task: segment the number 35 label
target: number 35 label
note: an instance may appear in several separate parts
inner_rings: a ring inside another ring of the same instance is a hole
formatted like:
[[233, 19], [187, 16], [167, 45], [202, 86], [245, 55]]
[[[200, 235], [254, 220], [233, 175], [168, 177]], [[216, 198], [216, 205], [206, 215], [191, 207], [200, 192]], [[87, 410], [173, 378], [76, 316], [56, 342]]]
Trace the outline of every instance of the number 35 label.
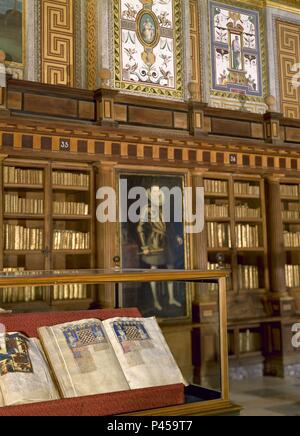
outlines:
[[60, 142], [60, 151], [70, 151], [70, 141], [67, 139], [61, 139]]

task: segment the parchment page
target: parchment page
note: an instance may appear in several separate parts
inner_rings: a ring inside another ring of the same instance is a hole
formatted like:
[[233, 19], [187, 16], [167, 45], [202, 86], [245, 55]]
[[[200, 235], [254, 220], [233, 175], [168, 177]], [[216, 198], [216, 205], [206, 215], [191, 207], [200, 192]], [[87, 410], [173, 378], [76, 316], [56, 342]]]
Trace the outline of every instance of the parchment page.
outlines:
[[116, 318], [102, 322], [104, 326], [129, 385], [131, 389], [135, 389], [176, 384], [186, 384], [186, 383], [164, 338], [155, 318]]
[[63, 397], [68, 398], [129, 390], [129, 386], [125, 378], [121, 368], [101, 322], [96, 319], [89, 319], [76, 322], [59, 325], [52, 327], [44, 327], [39, 329], [39, 334], [48, 359], [55, 374], [56, 379]]
[[[47, 401], [58, 399], [59, 395], [51, 376], [49, 368], [44, 355], [41, 351], [38, 339], [30, 339], [18, 333], [10, 333], [6, 335], [6, 346], [7, 354], [0, 354], [0, 388], [2, 395], [3, 405], [8, 406]], [[0, 397], [0, 405], [1, 403], [1, 395]]]

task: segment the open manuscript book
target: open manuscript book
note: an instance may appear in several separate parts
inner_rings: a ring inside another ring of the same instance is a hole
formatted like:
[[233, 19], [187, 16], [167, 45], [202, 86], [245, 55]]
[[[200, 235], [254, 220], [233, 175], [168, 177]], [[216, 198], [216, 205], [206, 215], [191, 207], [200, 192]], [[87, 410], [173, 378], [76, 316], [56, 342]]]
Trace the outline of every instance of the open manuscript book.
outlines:
[[169, 349], [155, 318], [115, 318], [104, 321], [89, 319], [38, 329], [39, 339], [30, 339], [19, 333], [9, 333], [4, 336], [0, 337], [0, 407], [37, 402], [49, 401], [61, 398], [70, 398], [175, 384], [186, 384], [184, 379]]

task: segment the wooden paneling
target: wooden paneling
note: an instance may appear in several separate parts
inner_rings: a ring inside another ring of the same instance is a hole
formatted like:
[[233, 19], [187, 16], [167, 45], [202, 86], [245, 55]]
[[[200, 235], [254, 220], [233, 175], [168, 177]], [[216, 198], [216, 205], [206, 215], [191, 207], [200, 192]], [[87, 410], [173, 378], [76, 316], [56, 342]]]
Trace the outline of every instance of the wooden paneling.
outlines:
[[147, 125], [154, 126], [164, 127], [168, 127], [172, 128], [173, 125], [172, 112], [169, 112], [160, 110], [144, 108], [142, 109], [139, 107], [129, 107], [129, 121], [130, 123]]
[[63, 116], [73, 117], [76, 118], [77, 116], [77, 104], [76, 100], [67, 99], [52, 97], [37, 95], [29, 94], [25, 94], [24, 99], [24, 110], [29, 112], [38, 113], [46, 113], [50, 115]]
[[293, 70], [293, 66], [300, 63], [300, 26], [285, 22], [279, 21], [277, 23], [278, 51], [279, 61], [280, 80], [281, 102], [281, 109], [285, 117], [300, 119], [300, 88], [294, 87], [292, 82], [295, 74]]
[[247, 122], [241, 121], [229, 120], [223, 119], [213, 118], [212, 121], [212, 133], [214, 134], [231, 136], [240, 137], [251, 137], [251, 124]]
[[42, 47], [41, 54], [41, 60], [42, 82], [49, 84], [58, 84], [70, 86], [74, 86], [74, 78], [75, 54], [74, 47], [75, 43], [74, 8], [74, 0], [41, 0], [41, 21], [42, 19], [41, 32]]

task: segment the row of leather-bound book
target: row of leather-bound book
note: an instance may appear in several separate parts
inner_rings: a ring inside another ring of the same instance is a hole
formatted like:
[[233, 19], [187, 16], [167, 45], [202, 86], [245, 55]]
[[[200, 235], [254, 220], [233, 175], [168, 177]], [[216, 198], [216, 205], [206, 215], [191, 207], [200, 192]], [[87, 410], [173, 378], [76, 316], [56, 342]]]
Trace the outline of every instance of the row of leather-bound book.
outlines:
[[89, 214], [89, 205], [84, 203], [74, 202], [61, 202], [55, 201], [53, 204], [53, 213], [57, 215], [80, 215], [85, 216]]
[[286, 248], [300, 248], [300, 232], [294, 232], [284, 231], [284, 243]]
[[[12, 166], [4, 166], [4, 184], [13, 184], [36, 185], [43, 185], [44, 177], [44, 171], [37, 169], [29, 169], [19, 168]], [[90, 177], [89, 174], [75, 172], [54, 170], [52, 173], [52, 181], [53, 185], [60, 186], [83, 187], [89, 188]]]
[[287, 287], [292, 288], [296, 288], [300, 287], [300, 265], [286, 265], [285, 267], [286, 283]]
[[257, 248], [260, 246], [259, 239], [259, 228], [257, 225], [243, 224], [238, 224], [236, 227], [236, 243], [238, 248]]
[[[19, 195], [7, 194], [5, 197], [5, 213], [18, 214], [23, 214], [42, 215], [44, 212], [44, 199], [26, 198], [20, 197]], [[88, 215], [89, 211], [89, 205], [84, 203], [76, 202], [58, 201], [53, 202], [53, 213], [59, 215], [80, 215], [84, 216]]]
[[[219, 194], [223, 195], [228, 194], [228, 181], [215, 180], [211, 179], [206, 179], [204, 182], [204, 188], [206, 193]], [[234, 182], [234, 195], [248, 195], [255, 196], [259, 197], [260, 193], [260, 186], [256, 184], [252, 184], [249, 182]]]
[[[19, 303], [24, 302], [42, 301], [46, 299], [47, 289], [46, 287], [37, 287], [27, 286], [22, 288], [16, 287], [5, 288], [0, 291], [2, 296], [0, 300], [3, 304]], [[88, 298], [88, 292], [87, 285], [81, 284], [70, 284], [68, 285], [57, 285], [53, 286], [52, 291], [52, 297], [54, 301], [73, 300], [80, 300]], [[18, 274], [25, 271], [25, 268], [21, 267], [15, 268], [4, 268], [2, 272], [6, 273]]]
[[298, 197], [299, 195], [299, 186], [297, 185], [287, 185], [284, 184], [280, 185], [280, 191], [282, 196], [293, 197]]
[[43, 185], [43, 171], [34, 169], [22, 169], [8, 166], [10, 167], [4, 166], [4, 184], [13, 184], [36, 185]]
[[76, 231], [68, 230], [54, 230], [53, 239], [53, 250], [88, 250], [90, 247], [90, 234]]
[[232, 244], [231, 241], [231, 237], [230, 226], [227, 224], [213, 222], [209, 222], [208, 224], [207, 222], [208, 238], [208, 247], [211, 248], [227, 248], [225, 247], [231, 248]]
[[5, 197], [5, 213], [18, 214], [24, 213], [25, 214], [35, 214], [40, 215], [44, 213], [44, 200], [42, 199], [27, 198], [19, 197], [18, 195], [6, 194]]
[[238, 267], [238, 271], [239, 289], [249, 290], [254, 289], [259, 289], [259, 270], [257, 266], [249, 265], [239, 265]]
[[31, 250], [42, 250], [44, 241], [43, 234], [43, 230], [35, 228], [27, 228], [22, 226], [16, 225], [5, 224], [4, 228], [5, 242], [5, 250], [24, 250], [22, 251]]
[[[35, 228], [26, 228], [22, 226], [6, 224], [4, 227], [5, 243], [5, 250], [19, 251], [42, 250], [44, 245], [44, 236], [43, 230]], [[53, 239], [53, 250], [88, 250], [90, 247], [90, 234], [71, 230], [54, 230]]]
[[243, 182], [239, 183], [235, 183], [234, 186], [234, 193], [237, 195], [248, 195], [255, 196], [259, 197], [260, 193], [260, 186], [258, 185], [253, 185], [250, 183], [246, 182]]
[[206, 193], [219, 194], [227, 194], [228, 192], [228, 184], [226, 181], [214, 180], [210, 179], [206, 179], [204, 182], [204, 188]]
[[67, 172], [58, 171], [54, 171], [52, 174], [52, 181], [53, 185], [60, 186], [86, 187], [87, 189], [89, 186], [90, 176], [87, 174]]
[[[206, 204], [205, 206], [206, 218], [229, 218], [229, 207], [228, 203], [221, 203], [217, 203]], [[235, 208], [235, 216], [237, 219], [242, 218], [261, 218], [261, 208], [252, 208], [246, 203], [239, 203]]]
[[[43, 300], [45, 289], [38, 287], [24, 286], [26, 287], [19, 288], [17, 287], [5, 288], [0, 291], [2, 294], [2, 303], [6, 304], [22, 302], [28, 302], [40, 300]], [[2, 272], [16, 274], [24, 272], [25, 268], [20, 267], [16, 268], [4, 268]]]

